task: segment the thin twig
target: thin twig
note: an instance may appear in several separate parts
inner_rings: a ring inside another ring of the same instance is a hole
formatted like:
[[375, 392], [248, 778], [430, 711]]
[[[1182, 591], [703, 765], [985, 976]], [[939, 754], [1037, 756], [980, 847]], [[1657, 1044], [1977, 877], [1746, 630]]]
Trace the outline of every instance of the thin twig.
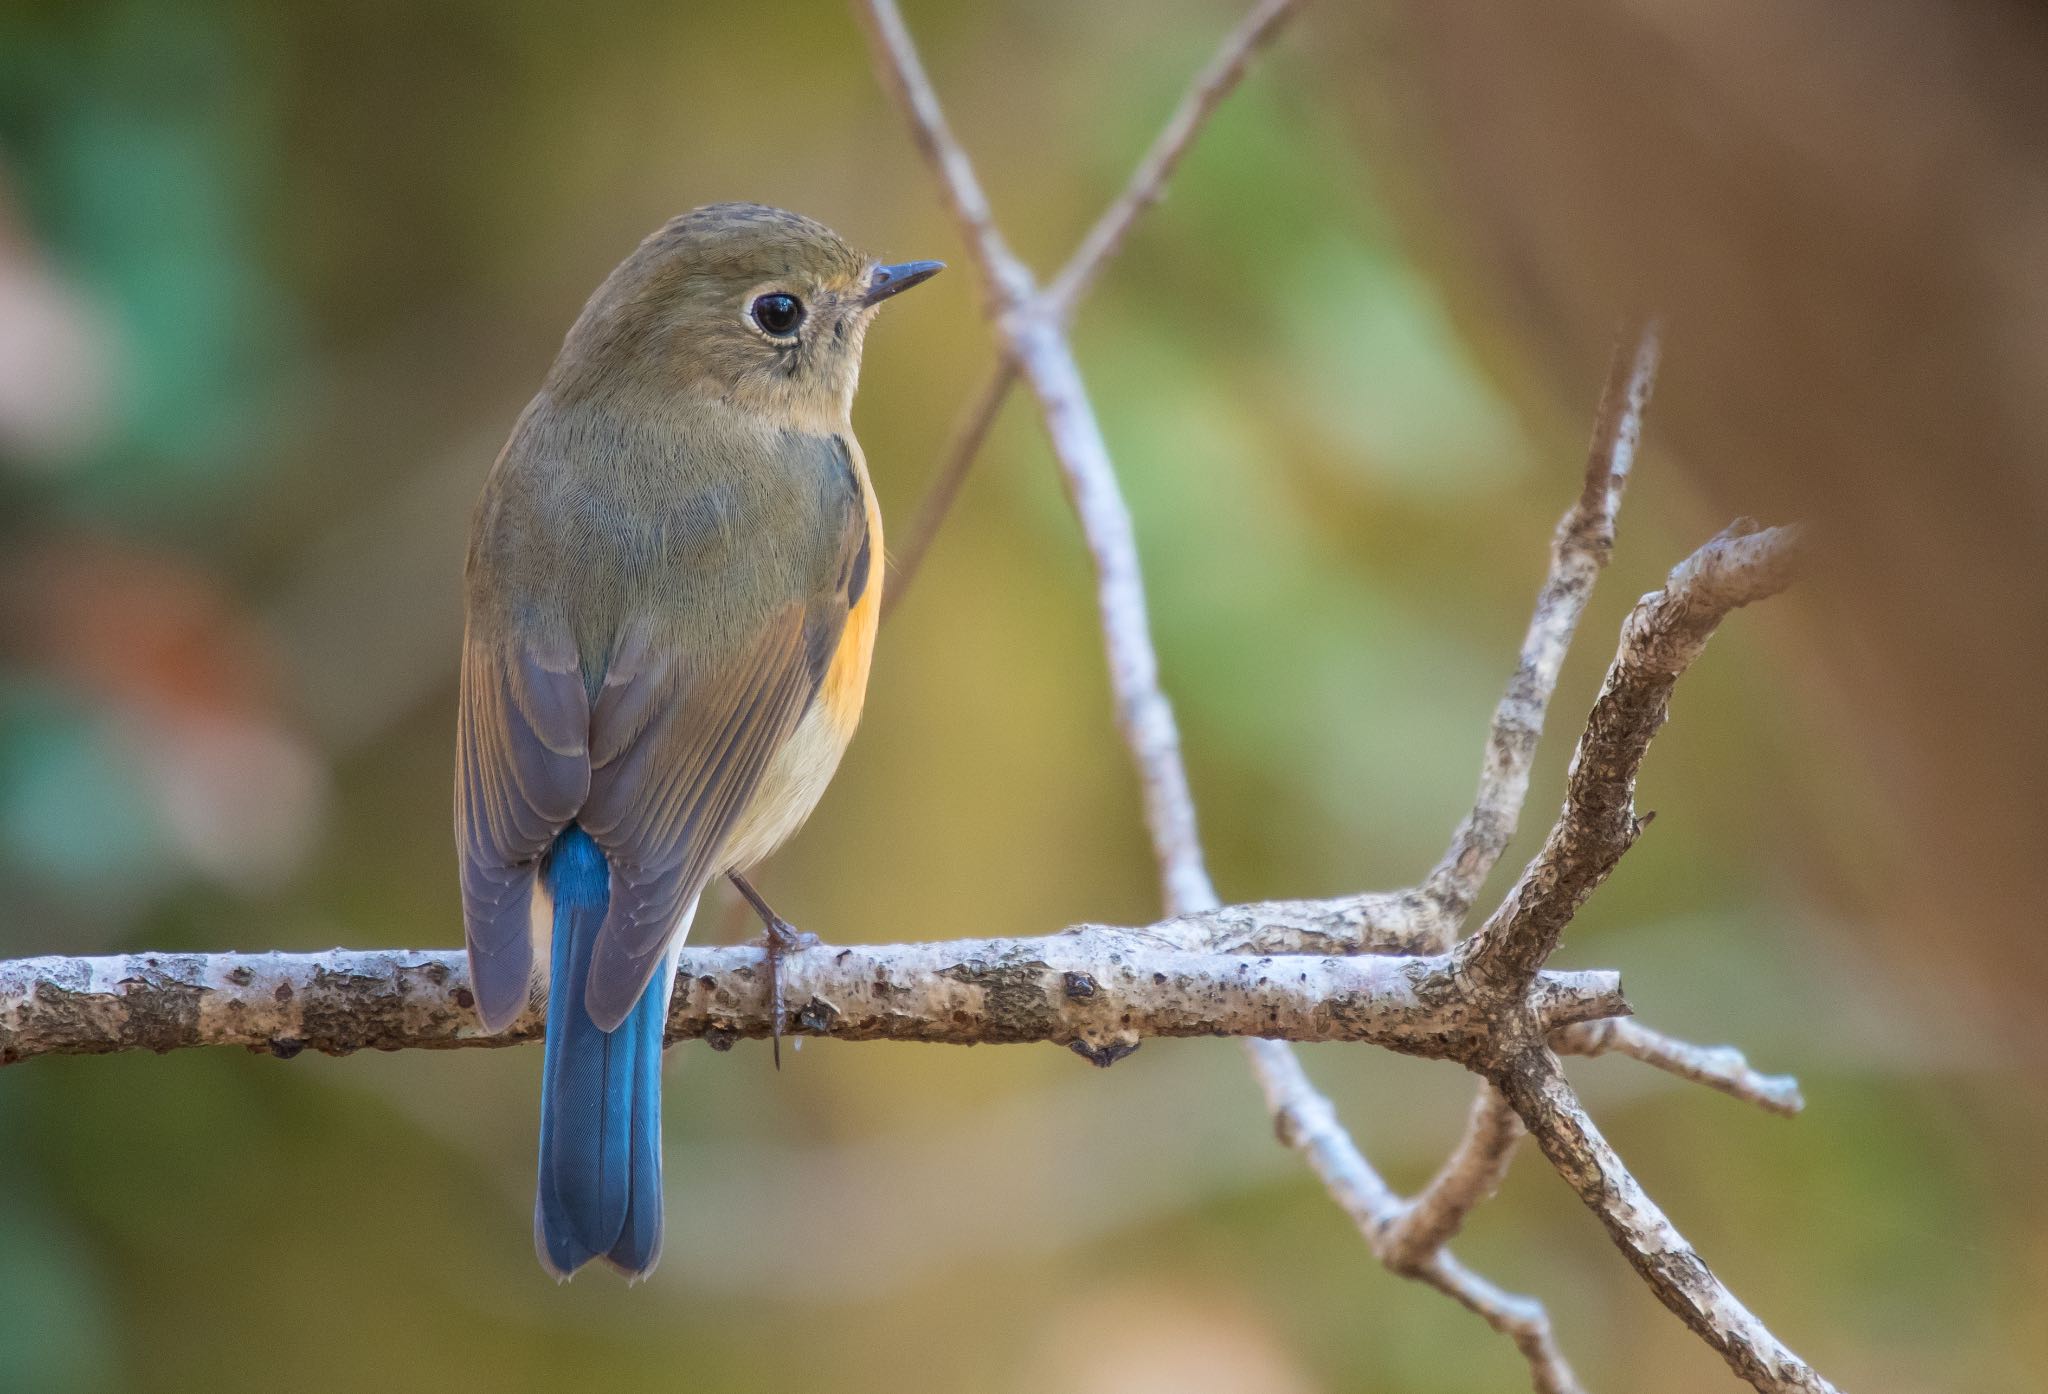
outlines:
[[865, 25], [878, 74], [904, 113], [919, 150], [935, 170], [946, 204], [981, 273], [990, 320], [995, 321], [1034, 294], [1034, 281], [1027, 267], [1010, 249], [995, 223], [993, 211], [964, 150], [953, 134], [895, 0], [859, 0], [854, 9]]
[[1576, 1025], [1551, 1034], [1551, 1046], [1557, 1053], [1592, 1057], [1613, 1051], [1784, 1117], [1796, 1116], [1805, 1103], [1796, 1078], [1788, 1075], [1767, 1075], [1752, 1068], [1742, 1051], [1731, 1045], [1699, 1046], [1655, 1031], [1631, 1019], [1618, 1018]]
[[1798, 551], [1798, 531], [1791, 528], [1764, 529], [1741, 519], [1674, 568], [1664, 588], [1641, 599], [1624, 624], [1620, 646], [1572, 759], [1564, 808], [1543, 846], [1484, 927], [1466, 946], [1472, 972], [1510, 998], [1548, 958], [1569, 921], [1634, 842], [1642, 826], [1632, 807], [1636, 777], [1651, 741], [1666, 719], [1671, 690], [1725, 617], [1735, 609], [1776, 594], [1791, 582]]
[[935, 538], [947, 518], [991, 428], [1017, 377], [1009, 358], [999, 358], [958, 419], [941, 458], [941, 462], [911, 524], [904, 545], [893, 550], [881, 607], [884, 622], [893, 614], [915, 580]]
[[1567, 652], [1600, 573], [1611, 555], [1618, 511], [1633, 464], [1660, 357], [1659, 327], [1652, 320], [1633, 327], [1618, 340], [1597, 414], [1579, 498], [1561, 520], [1553, 539], [1551, 562], [1520, 650], [1517, 667], [1496, 709], [1473, 808], [1454, 833], [1445, 855], [1419, 888], [1433, 910], [1438, 936], [1430, 947], [1447, 947], [1461, 930], [1480, 889], [1516, 831], [1528, 790], [1534, 755]]
[[1481, 1083], [1469, 1113], [1466, 1131], [1435, 1177], [1385, 1229], [1380, 1257], [1398, 1272], [1411, 1273], [1419, 1269], [1460, 1231], [1469, 1213], [1495, 1194], [1507, 1174], [1516, 1146], [1525, 1133], [1520, 1119], [1492, 1086]]
[[1051, 309], [1061, 319], [1069, 318], [1107, 262], [1114, 257], [1141, 216], [1164, 196], [1167, 183], [1215, 110], [1240, 82], [1252, 61], [1297, 9], [1297, 0], [1260, 0], [1226, 37], [1212, 58], [1197, 75], [1116, 199], [1084, 236], [1072, 257], [1046, 289]]
[[1726, 1360], [1735, 1373], [1764, 1394], [1835, 1394], [1835, 1387], [1789, 1349], [1726, 1288], [1638, 1183], [1585, 1111], [1549, 1050], [1539, 1047], [1518, 1056], [1492, 1080], [1519, 1114], [1548, 1159], [1608, 1230], [1612, 1239], [1663, 1303]]
[[[1299, 0], [1260, 0], [1191, 82], [1171, 117], [1113, 202], [1091, 227], [1065, 265], [1044, 292], [1036, 292], [1026, 269], [1012, 257], [983, 273], [998, 310], [1017, 308], [1034, 294], [1047, 314], [1065, 320], [1142, 215], [1160, 200], [1182, 157], [1218, 107], [1243, 78], [1252, 60], [1295, 12]], [[1018, 377], [1007, 354], [994, 366], [955, 428], [903, 546], [896, 550], [883, 603], [885, 620], [908, 591], [971, 470], [992, 423]], [[915, 82], [929, 103], [910, 109], [926, 150], [958, 150], [899, 15], [892, 10], [868, 16], [879, 53], [908, 55], [909, 63], [899, 75], [891, 58], [891, 84]], [[974, 246], [987, 206], [969, 168], [966, 196], [954, 202], [956, 216]], [[908, 100], [909, 86], [893, 85], [901, 100]], [[919, 111], [928, 111], [932, 118], [928, 127]]]
[[1581, 1387], [1556, 1344], [1544, 1307], [1532, 1299], [1505, 1292], [1466, 1269], [1440, 1246], [1409, 1269], [1395, 1266], [1387, 1250], [1387, 1235], [1400, 1221], [1407, 1207], [1372, 1168], [1339, 1120], [1328, 1098], [1308, 1079], [1295, 1052], [1280, 1042], [1247, 1042], [1264, 1097], [1280, 1141], [1301, 1154], [1379, 1258], [1391, 1268], [1446, 1293], [1512, 1340], [1530, 1365], [1533, 1387], [1541, 1394], [1579, 1394]]

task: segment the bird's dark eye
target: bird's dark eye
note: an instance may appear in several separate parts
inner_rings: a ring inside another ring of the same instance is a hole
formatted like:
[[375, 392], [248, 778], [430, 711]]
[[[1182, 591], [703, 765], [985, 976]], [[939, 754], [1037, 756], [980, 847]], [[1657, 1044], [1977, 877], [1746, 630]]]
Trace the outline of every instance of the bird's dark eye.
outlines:
[[773, 336], [782, 337], [793, 335], [804, 318], [804, 307], [797, 298], [787, 293], [776, 292], [759, 296], [752, 302], [751, 315], [763, 331]]

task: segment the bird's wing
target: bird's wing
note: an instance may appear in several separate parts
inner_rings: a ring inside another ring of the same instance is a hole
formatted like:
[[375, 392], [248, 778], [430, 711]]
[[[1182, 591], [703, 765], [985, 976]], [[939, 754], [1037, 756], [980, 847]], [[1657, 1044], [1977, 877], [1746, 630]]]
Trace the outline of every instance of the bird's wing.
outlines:
[[622, 635], [591, 713], [591, 788], [577, 820], [605, 852], [611, 864], [611, 902], [589, 968], [586, 1007], [596, 1024], [608, 1030], [628, 1014], [669, 946], [683, 910], [722, 868], [718, 861], [735, 824], [759, 791], [764, 771], [812, 703], [839, 644], [849, 609], [866, 583], [869, 542], [860, 488], [835, 441], [827, 459], [805, 471], [818, 487], [795, 531], [800, 560], [778, 568], [766, 605], [738, 638], [696, 647], [664, 641], [659, 625], [641, 625]]
[[537, 860], [583, 805], [590, 786], [589, 703], [575, 655], [567, 644], [549, 652], [517, 639], [493, 643], [469, 633], [464, 639], [458, 731], [456, 835], [461, 854], [460, 877], [473, 989], [486, 1030], [503, 1030], [527, 1004], [532, 957], [530, 905]]

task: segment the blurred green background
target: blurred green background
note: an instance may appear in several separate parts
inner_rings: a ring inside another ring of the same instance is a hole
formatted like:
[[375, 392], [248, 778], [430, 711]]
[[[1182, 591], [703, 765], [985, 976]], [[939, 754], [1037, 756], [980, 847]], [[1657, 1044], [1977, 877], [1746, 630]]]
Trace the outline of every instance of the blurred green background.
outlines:
[[[482, 474], [588, 291], [646, 230], [692, 204], [744, 197], [808, 211], [881, 255], [948, 258], [956, 270], [891, 312], [871, 340], [856, 422], [898, 537], [990, 349], [962, 252], [839, 4], [7, 2], [0, 39], [0, 954], [456, 944], [460, 936], [448, 823], [459, 560]], [[1056, 1049], [809, 1045], [773, 1074], [765, 1046], [669, 1056], [667, 1258], [647, 1286], [546, 1281], [529, 1248], [538, 1052], [44, 1059], [0, 1072], [0, 1390], [663, 1388], [1023, 1391], [1482, 1391], [1524, 1385], [1513, 1348], [1440, 1297], [1387, 1275], [1271, 1130], [1233, 1044], [1157, 1042], [1107, 1073]], [[1605, 359], [1597, 333], [1546, 355], [1543, 319], [1611, 326], [1620, 297], [1538, 290], [1599, 249], [1534, 246], [1481, 267], [1525, 293], [1503, 299], [1430, 229], [1457, 218], [1458, 150], [1387, 114], [1435, 60], [1396, 4], [1312, 17], [1257, 66], [1083, 311], [1075, 341], [1137, 516], [1159, 642], [1222, 892], [1235, 900], [1406, 885], [1430, 865], [1470, 794], [1481, 740], [1577, 471]], [[1624, 1155], [1742, 1299], [1845, 1388], [2038, 1389], [2048, 1272], [2042, 1093], [2020, 1013], [1886, 945], [1934, 935], [1887, 887], [1914, 877], [1907, 827], [1940, 804], [1903, 798], [1811, 635], [1836, 626], [1819, 598], [1739, 615], [1683, 690], [1643, 781], [1657, 824], [1568, 936], [1570, 964], [1619, 966], [1648, 1021], [1800, 1075], [1811, 1106], [1789, 1123], [1614, 1059], [1571, 1067]], [[1035, 417], [1010, 405], [958, 510], [881, 643], [865, 728], [809, 829], [760, 874], [780, 910], [830, 940], [1017, 934], [1157, 913], [1137, 804], [1107, 705], [1088, 571]], [[1015, 244], [1049, 270], [1112, 192], [1237, 9], [1216, 3], [925, 4], [908, 15]], [[1567, 1352], [1594, 1389], [1726, 1390], [1728, 1372], [1655, 1303], [1565, 1188], [1531, 1155], [1457, 1247], [1478, 1269], [1549, 1304]], [[1568, 670], [1512, 872], [1558, 797], [1563, 764], [1626, 606], [1732, 511], [1714, 480], [1665, 447], [1656, 414], [1616, 557]], [[1452, 1068], [1323, 1046], [1308, 1065], [1395, 1185], [1418, 1186], [1459, 1129], [1471, 1090]], [[2038, 943], [2038, 903], [1952, 942], [1967, 969]], [[1718, 384], [1676, 323], [1666, 383]], [[1753, 138], [1680, 89], [1708, 141]], [[706, 939], [752, 933], [721, 899], [698, 921]]]

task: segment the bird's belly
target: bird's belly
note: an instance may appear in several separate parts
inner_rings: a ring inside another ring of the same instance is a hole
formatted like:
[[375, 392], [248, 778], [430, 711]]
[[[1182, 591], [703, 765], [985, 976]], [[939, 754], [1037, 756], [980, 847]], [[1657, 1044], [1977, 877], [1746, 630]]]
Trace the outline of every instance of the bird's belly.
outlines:
[[849, 741], [853, 727], [835, 722], [821, 694], [800, 720], [794, 732], [772, 756], [752, 800], [733, 830], [723, 862], [732, 869], [744, 869], [766, 857], [798, 830], [822, 796]]

